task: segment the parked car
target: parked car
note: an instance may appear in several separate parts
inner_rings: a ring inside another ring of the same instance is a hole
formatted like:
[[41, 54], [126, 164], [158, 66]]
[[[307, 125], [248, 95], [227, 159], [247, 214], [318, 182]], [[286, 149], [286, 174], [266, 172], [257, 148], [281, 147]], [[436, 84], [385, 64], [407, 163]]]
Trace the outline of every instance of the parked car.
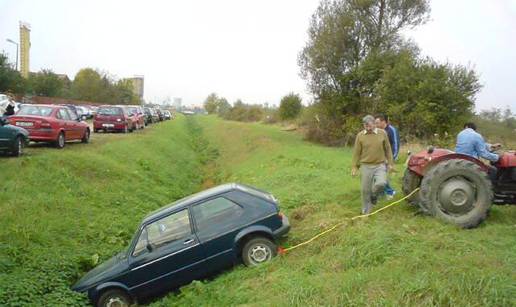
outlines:
[[60, 149], [64, 147], [67, 141], [76, 140], [80, 140], [84, 143], [88, 143], [90, 136], [90, 129], [88, 124], [84, 122], [79, 118], [73, 116], [67, 106], [53, 105], [26, 105], [21, 106], [20, 110], [14, 115], [9, 117], [9, 122], [14, 125], [26, 129], [29, 133], [29, 140], [36, 142], [49, 142], [54, 143], [56, 147]]
[[78, 119], [80, 118], [81, 120], [85, 118], [82, 115], [82, 110], [79, 110], [76, 105], [70, 104], [63, 104], [60, 106], [65, 106], [69, 109], [70, 115], [71, 115], [73, 119]]
[[271, 194], [246, 185], [232, 183], [212, 188], [177, 201], [152, 213], [143, 219], [127, 249], [90, 271], [73, 286], [73, 290], [88, 294], [89, 299], [97, 306], [110, 306], [114, 301], [128, 306], [132, 303], [215, 273], [240, 261], [249, 267], [270, 261], [277, 251], [275, 241], [288, 233], [290, 227], [287, 217], [280, 213], [278, 202]]
[[93, 124], [95, 133], [101, 131], [101, 130], [105, 132], [112, 131], [121, 131], [125, 133], [133, 131], [134, 127], [134, 122], [130, 115], [124, 107], [121, 106], [105, 105], [99, 107], [95, 116]]
[[134, 120], [136, 124], [136, 130], [140, 129], [144, 129], [146, 125], [145, 118], [145, 116], [143, 110], [140, 106], [127, 106], [126, 108], [128, 112], [134, 116]]
[[166, 110], [165, 111], [164, 109], [163, 114], [165, 120], [170, 120], [172, 119], [172, 115], [170, 111]]
[[15, 156], [21, 156], [24, 151], [24, 147], [28, 144], [29, 140], [29, 133], [26, 129], [19, 127], [14, 126], [9, 123], [8, 119], [4, 117], [0, 117], [0, 152], [7, 152]]
[[91, 119], [93, 116], [91, 111], [88, 107], [84, 106], [76, 106], [77, 112], [80, 117], [81, 115], [83, 119]]
[[151, 108], [145, 107], [144, 109], [145, 121], [147, 125], [151, 124], [155, 122], [155, 118], [153, 116], [153, 111], [152, 113]]
[[164, 121], [165, 119], [163, 113], [163, 111], [159, 108], [155, 108], [155, 110], [158, 116], [159, 120], [160, 121]]

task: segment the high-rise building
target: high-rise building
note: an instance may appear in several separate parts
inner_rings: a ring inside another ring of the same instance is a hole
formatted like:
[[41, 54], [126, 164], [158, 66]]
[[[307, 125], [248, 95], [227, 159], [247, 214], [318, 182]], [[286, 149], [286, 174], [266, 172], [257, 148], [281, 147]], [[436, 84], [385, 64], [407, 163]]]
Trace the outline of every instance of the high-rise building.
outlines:
[[133, 86], [133, 93], [139, 97], [141, 101], [143, 101], [144, 89], [144, 76], [142, 75], [136, 75], [133, 77], [128, 79], [132, 80], [131, 81]]
[[180, 110], [182, 106], [182, 98], [178, 97], [174, 97], [173, 102], [173, 106], [178, 110]]
[[20, 33], [20, 72], [23, 77], [27, 78], [29, 77], [30, 67], [30, 30], [31, 32], [30, 26], [28, 23], [20, 21], [19, 25]]

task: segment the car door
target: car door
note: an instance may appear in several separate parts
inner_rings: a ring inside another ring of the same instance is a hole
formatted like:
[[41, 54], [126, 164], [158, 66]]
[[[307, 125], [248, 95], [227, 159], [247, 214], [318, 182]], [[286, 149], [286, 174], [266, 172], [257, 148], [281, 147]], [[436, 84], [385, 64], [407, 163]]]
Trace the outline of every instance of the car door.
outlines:
[[72, 133], [71, 135], [71, 139], [81, 139], [83, 134], [81, 126], [79, 121], [80, 117], [81, 116], [76, 115], [74, 112], [69, 109], [65, 109], [69, 116], [69, 121], [68, 123], [71, 128]]
[[5, 126], [1, 124], [0, 125], [0, 150], [4, 150], [9, 148], [12, 142], [13, 136], [13, 130], [8, 128], [6, 124]]
[[66, 140], [70, 140], [74, 138], [74, 129], [73, 125], [71, 121], [71, 117], [67, 109], [63, 108], [59, 108], [56, 114], [56, 118], [58, 122], [59, 126], [59, 128], [62, 128], [65, 132], [65, 138]]
[[245, 210], [241, 205], [223, 196], [217, 196], [217, 197], [207, 200], [192, 206], [192, 213], [195, 220], [196, 229], [199, 240], [203, 247], [203, 251], [207, 260], [204, 266], [208, 270], [215, 271], [233, 264], [235, 259], [234, 242], [235, 237], [247, 220], [244, 216]]
[[[148, 224], [142, 228], [139, 238], [130, 257], [130, 270], [127, 275], [126, 282], [135, 293], [143, 296], [175, 287], [193, 280], [199, 276], [198, 264], [202, 259], [201, 247], [192, 227], [189, 210], [185, 208]], [[151, 251], [146, 247], [151, 246]]]

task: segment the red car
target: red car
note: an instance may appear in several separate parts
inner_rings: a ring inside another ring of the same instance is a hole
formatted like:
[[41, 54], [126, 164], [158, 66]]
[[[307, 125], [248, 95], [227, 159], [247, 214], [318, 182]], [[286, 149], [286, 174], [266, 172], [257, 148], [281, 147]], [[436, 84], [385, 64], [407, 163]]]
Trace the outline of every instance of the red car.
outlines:
[[24, 128], [29, 132], [29, 140], [36, 142], [49, 142], [54, 143], [56, 147], [60, 149], [65, 146], [66, 141], [75, 140], [80, 140], [84, 143], [89, 143], [90, 129], [87, 123], [82, 122], [80, 118], [75, 118], [70, 110], [66, 106], [52, 105], [23, 105], [15, 115], [9, 117], [9, 122], [14, 125]]
[[128, 112], [126, 108], [121, 106], [105, 105], [98, 108], [97, 113], [94, 117], [94, 132], [98, 132], [101, 130], [105, 132], [110, 131], [121, 131], [125, 133], [133, 131], [136, 127], [135, 116], [129, 112]]
[[128, 113], [133, 114], [133, 118], [134, 124], [136, 130], [140, 129], [144, 129], [146, 124], [145, 123], [145, 116], [142, 107], [134, 105], [130, 105], [132, 106], [127, 106], [125, 107]]

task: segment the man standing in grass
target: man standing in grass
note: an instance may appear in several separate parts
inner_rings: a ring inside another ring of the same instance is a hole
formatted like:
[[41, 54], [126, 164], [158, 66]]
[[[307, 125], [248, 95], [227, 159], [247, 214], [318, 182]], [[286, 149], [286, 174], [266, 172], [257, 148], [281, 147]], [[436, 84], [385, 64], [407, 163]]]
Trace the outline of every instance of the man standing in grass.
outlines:
[[[394, 161], [396, 161], [398, 157], [399, 150], [400, 144], [400, 140], [398, 132], [396, 128], [390, 124], [389, 120], [387, 115], [383, 114], [376, 115], [376, 126], [384, 130], [387, 134], [391, 148], [393, 156]], [[384, 191], [388, 199], [392, 199], [396, 192], [390, 185], [388, 180]]]
[[393, 157], [391, 148], [387, 134], [383, 129], [376, 128], [375, 119], [372, 115], [368, 115], [363, 118], [364, 130], [358, 133], [354, 147], [352, 161], [352, 176], [356, 176], [359, 168], [361, 169], [361, 184], [362, 206], [362, 214], [366, 214], [370, 213], [374, 204], [376, 204], [378, 196], [382, 194], [387, 183], [387, 171], [393, 170]]

